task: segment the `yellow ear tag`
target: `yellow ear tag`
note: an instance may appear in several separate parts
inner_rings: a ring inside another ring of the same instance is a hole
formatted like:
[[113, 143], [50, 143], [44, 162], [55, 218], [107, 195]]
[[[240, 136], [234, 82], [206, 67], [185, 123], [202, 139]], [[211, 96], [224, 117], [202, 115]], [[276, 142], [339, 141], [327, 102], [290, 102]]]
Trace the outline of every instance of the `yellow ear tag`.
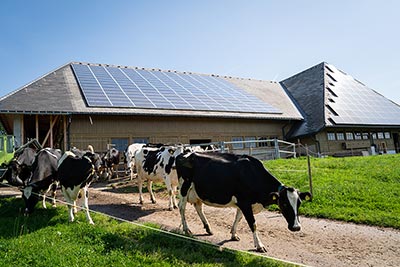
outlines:
[[276, 201], [275, 200], [277, 199], [276, 195], [273, 195], [272, 200]]
[[306, 195], [305, 200], [308, 201], [312, 198], [308, 195]]

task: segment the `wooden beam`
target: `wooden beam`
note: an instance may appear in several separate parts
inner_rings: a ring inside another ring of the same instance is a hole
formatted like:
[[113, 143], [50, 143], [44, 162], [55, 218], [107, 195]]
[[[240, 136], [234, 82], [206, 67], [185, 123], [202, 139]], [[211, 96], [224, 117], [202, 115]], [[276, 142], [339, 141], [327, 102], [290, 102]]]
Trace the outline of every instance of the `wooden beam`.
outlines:
[[39, 116], [37, 113], [35, 116], [35, 125], [36, 133], [35, 137], [38, 142], [39, 142]]
[[63, 135], [64, 139], [63, 137], [64, 143], [64, 151], [67, 151], [67, 116], [64, 116], [63, 119], [63, 133], [64, 137]]
[[[58, 115], [53, 119], [52, 115], [51, 117], [50, 115], [50, 128], [46, 135], [46, 136], [43, 142], [42, 143], [42, 147], [44, 147], [47, 141], [47, 140], [51, 134], [51, 138], [52, 136], [52, 131], [54, 126], [57, 121], [58, 117]], [[50, 144], [52, 148], [52, 146], [53, 142], [51, 139]]]

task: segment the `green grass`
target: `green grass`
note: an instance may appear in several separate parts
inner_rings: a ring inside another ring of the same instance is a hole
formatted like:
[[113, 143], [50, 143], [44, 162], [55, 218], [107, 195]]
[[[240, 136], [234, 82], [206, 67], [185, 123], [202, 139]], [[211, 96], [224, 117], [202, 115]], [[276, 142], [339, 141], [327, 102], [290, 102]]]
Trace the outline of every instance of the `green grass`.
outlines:
[[[133, 225], [125, 222], [122, 223], [99, 214], [91, 214], [96, 225], [88, 225], [82, 211], [77, 214], [77, 220], [72, 223], [68, 223], [67, 207], [61, 207], [45, 209], [37, 208], [33, 214], [28, 217], [22, 216], [23, 202], [21, 198], [0, 198], [0, 266], [86, 266], [90, 267], [97, 266], [186, 266], [287, 266], [290, 265], [258, 256], [226, 250], [221, 251], [211, 244], [199, 243], [151, 229]], [[151, 225], [155, 230], [158, 226]]]
[[[400, 229], [400, 169], [399, 165], [400, 155], [381, 155], [377, 156], [338, 158], [312, 158], [311, 163], [313, 183], [313, 202], [304, 202], [300, 210], [301, 214], [312, 217], [325, 218], [370, 225], [389, 227]], [[296, 159], [268, 161], [263, 164], [283, 183], [308, 192], [309, 188], [306, 157]]]

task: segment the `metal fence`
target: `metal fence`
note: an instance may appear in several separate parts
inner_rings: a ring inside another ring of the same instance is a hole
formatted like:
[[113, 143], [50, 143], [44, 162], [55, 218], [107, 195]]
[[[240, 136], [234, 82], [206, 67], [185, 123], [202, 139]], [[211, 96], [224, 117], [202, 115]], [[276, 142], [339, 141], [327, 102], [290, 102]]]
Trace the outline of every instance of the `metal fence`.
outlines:
[[200, 144], [184, 145], [188, 147], [200, 146], [207, 151], [211, 151], [230, 152], [236, 154], [245, 154], [250, 155], [260, 160], [269, 160], [281, 158], [285, 158], [296, 157], [296, 145], [292, 143], [281, 140], [275, 139], [268, 139], [264, 140], [258, 140], [236, 141], [227, 141], [215, 142]]

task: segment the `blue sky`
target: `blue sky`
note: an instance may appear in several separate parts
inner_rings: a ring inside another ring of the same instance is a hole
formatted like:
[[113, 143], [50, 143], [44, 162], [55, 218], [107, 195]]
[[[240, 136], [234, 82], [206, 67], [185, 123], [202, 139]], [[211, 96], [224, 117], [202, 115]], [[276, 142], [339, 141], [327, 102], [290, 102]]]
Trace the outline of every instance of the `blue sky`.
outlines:
[[0, 74], [0, 97], [71, 61], [76, 61], [166, 69], [225, 75], [238, 77], [280, 81], [323, 61], [334, 65], [395, 102], [400, 103], [400, 15], [400, 1], [311, 1], [280, 1], [254, 0], [250, 1], [222, 0], [177, 1], [173, 0], [158, 1], [154, 0], [141, 1], [41, 0], [30, 1], [2, 0], [0, 4]]

